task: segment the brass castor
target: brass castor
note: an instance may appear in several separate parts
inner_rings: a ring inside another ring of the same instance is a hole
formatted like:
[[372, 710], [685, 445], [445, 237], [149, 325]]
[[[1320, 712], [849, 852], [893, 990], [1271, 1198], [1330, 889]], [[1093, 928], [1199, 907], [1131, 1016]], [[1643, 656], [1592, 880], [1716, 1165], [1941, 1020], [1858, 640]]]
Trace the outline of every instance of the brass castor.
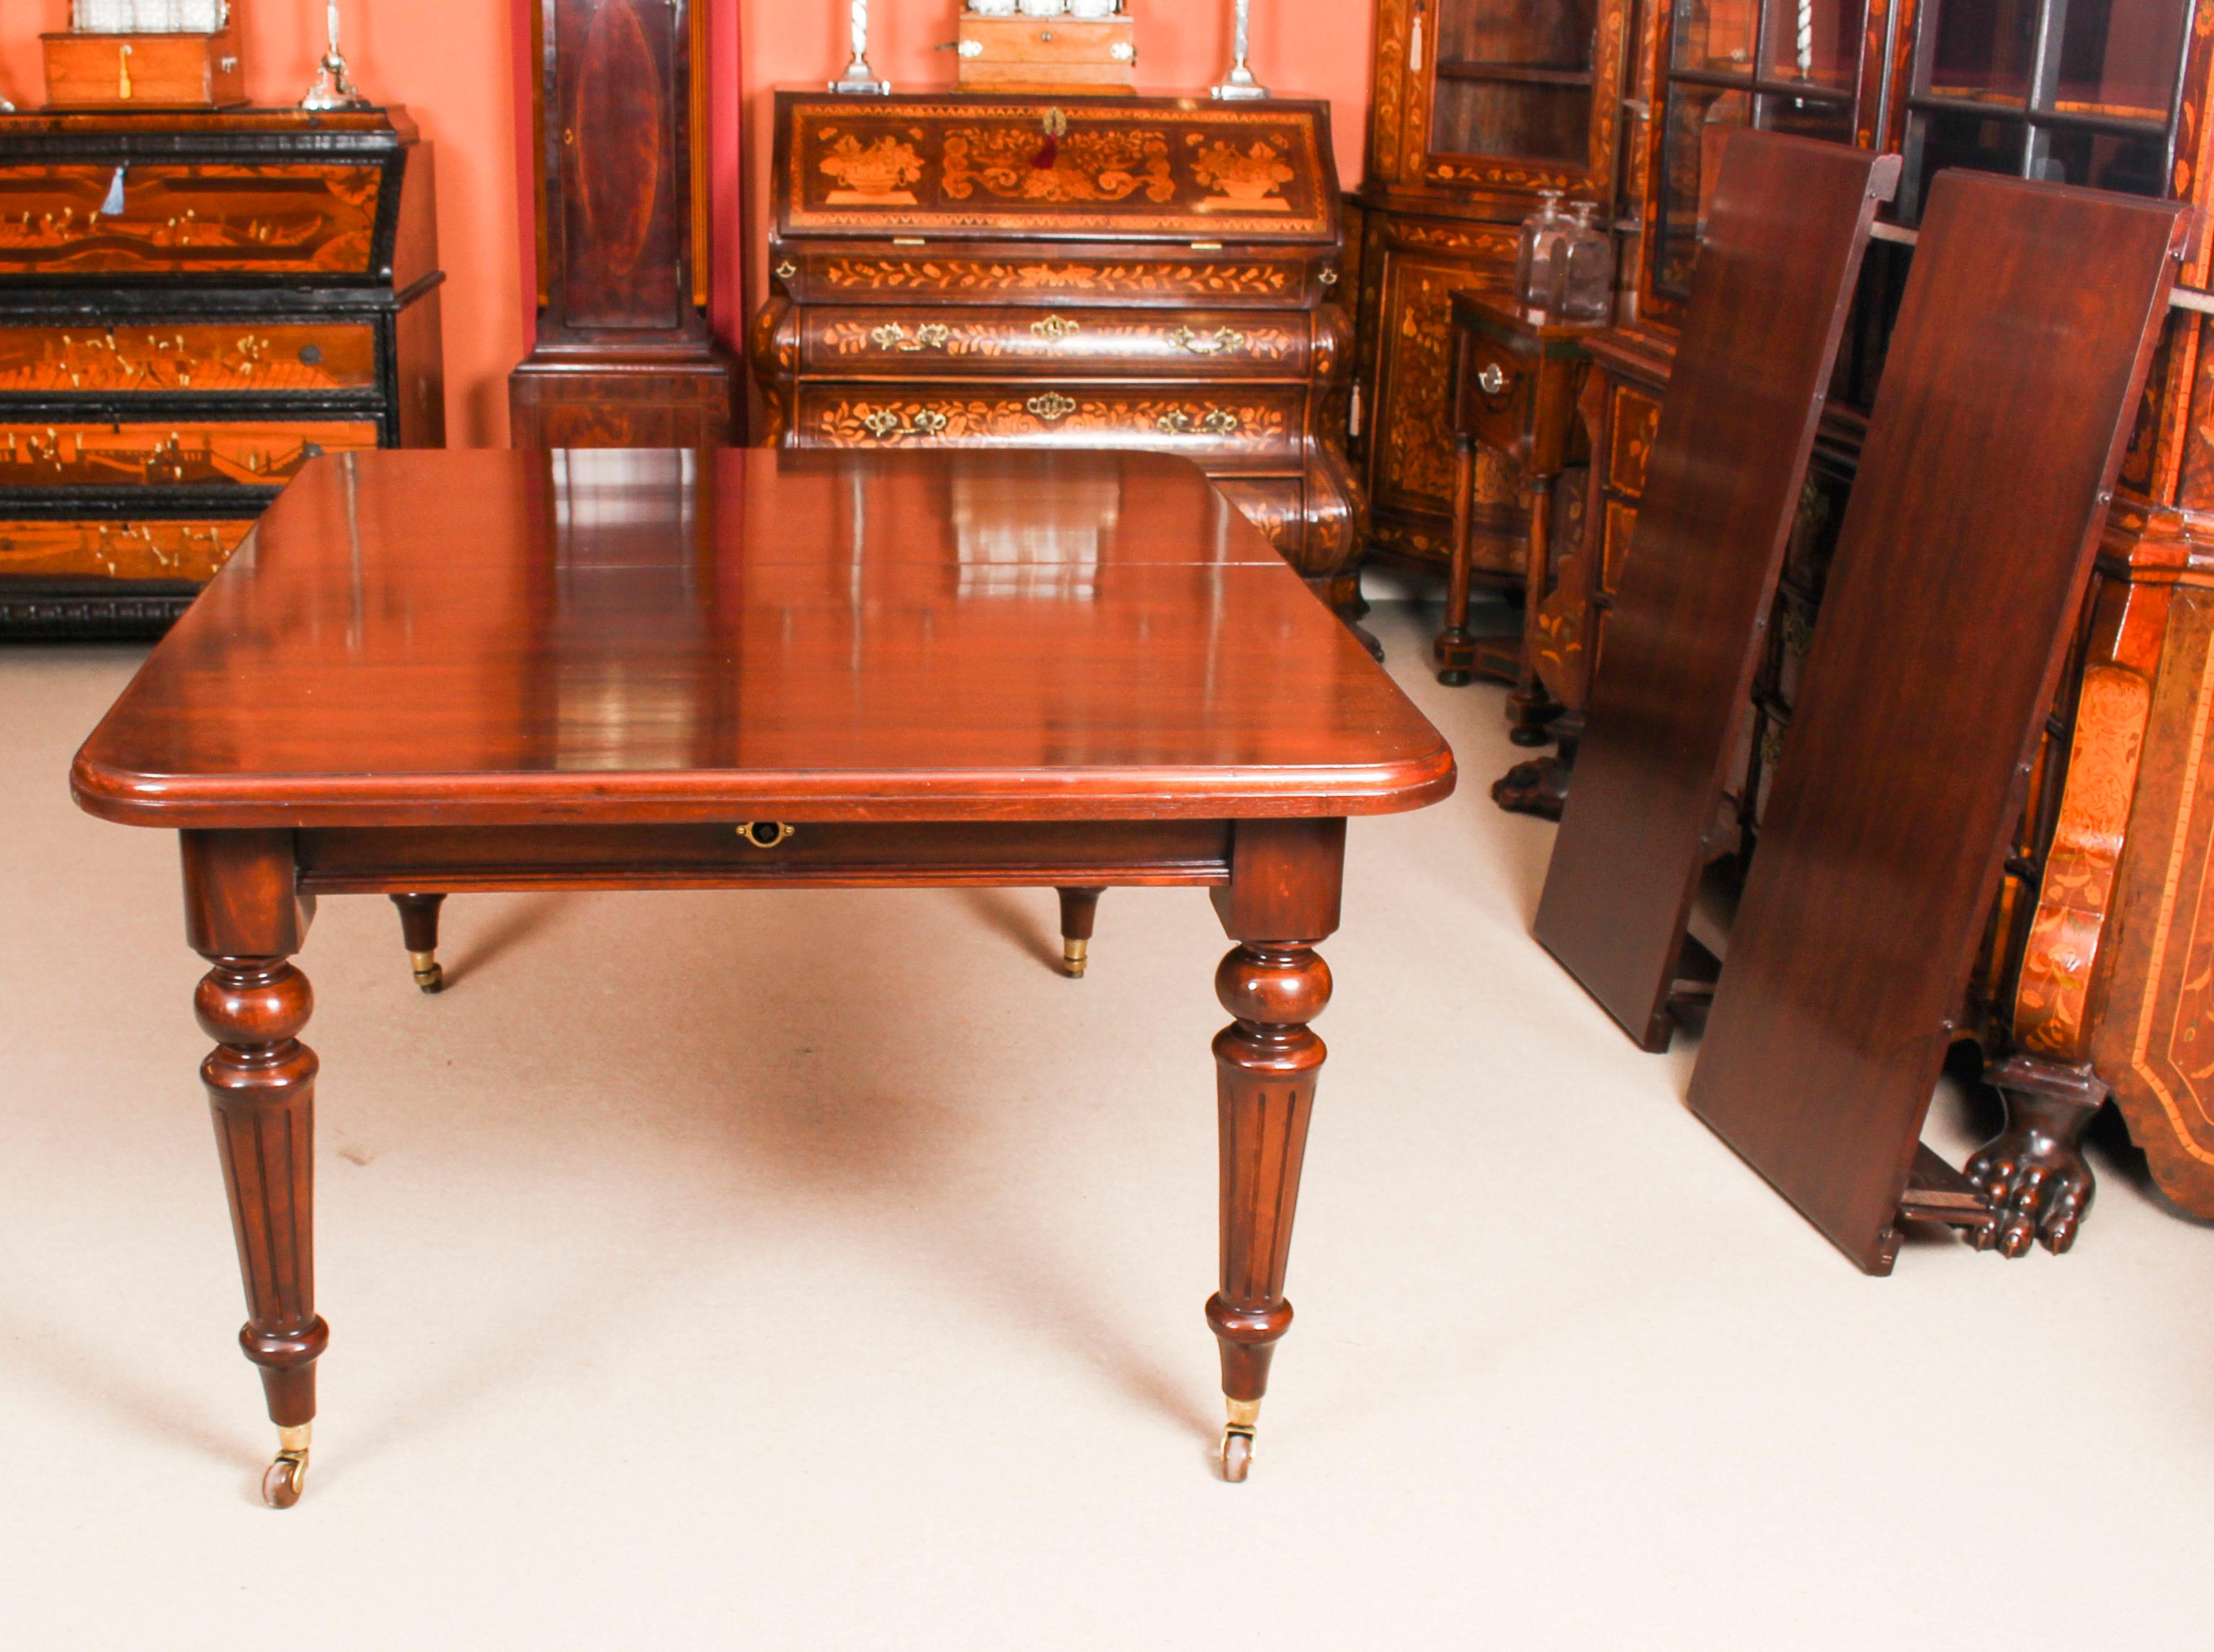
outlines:
[[1223, 1433], [1220, 1447], [1220, 1461], [1225, 1481], [1241, 1484], [1248, 1478], [1255, 1449], [1255, 1434], [1261, 1402], [1229, 1400], [1227, 1404], [1228, 1421]]
[[1064, 970], [1071, 978], [1081, 978], [1085, 976], [1088, 964], [1088, 939], [1064, 939]]
[[280, 1451], [263, 1476], [261, 1490], [264, 1500], [272, 1508], [286, 1509], [297, 1504], [303, 1492], [309, 1463], [311, 1425], [280, 1429]]
[[409, 957], [415, 982], [423, 993], [429, 994], [439, 993], [443, 988], [443, 970], [433, 951], [410, 952]]

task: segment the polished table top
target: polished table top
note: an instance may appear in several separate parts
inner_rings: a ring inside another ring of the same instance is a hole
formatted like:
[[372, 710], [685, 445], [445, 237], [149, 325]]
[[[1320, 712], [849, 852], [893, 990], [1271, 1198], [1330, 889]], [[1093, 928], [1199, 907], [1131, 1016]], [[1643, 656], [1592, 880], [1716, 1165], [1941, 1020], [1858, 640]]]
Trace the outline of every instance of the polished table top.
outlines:
[[1143, 454], [818, 454], [726, 451], [374, 451], [311, 462], [152, 656], [80, 753], [72, 784], [90, 811], [134, 824], [205, 827], [486, 823], [577, 817], [644, 823], [747, 817], [923, 819], [1343, 815], [1416, 808], [1452, 790], [1453, 760], [1442, 738], [1237, 511], [1185, 461]]

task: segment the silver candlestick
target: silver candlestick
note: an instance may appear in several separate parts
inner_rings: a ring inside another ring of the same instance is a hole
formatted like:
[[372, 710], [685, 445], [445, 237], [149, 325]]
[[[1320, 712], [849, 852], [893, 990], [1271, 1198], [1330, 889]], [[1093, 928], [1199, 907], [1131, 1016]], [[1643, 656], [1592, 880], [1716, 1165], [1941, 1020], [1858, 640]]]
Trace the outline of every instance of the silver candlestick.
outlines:
[[832, 91], [842, 94], [868, 95], [889, 95], [892, 90], [890, 83], [878, 79], [866, 59], [868, 25], [868, 0], [850, 0], [849, 13], [852, 58], [839, 78], [829, 84]]
[[1251, 100], [1269, 98], [1270, 92], [1258, 83], [1249, 65], [1251, 0], [1236, 0], [1233, 41], [1234, 61], [1224, 83], [1212, 89], [1213, 96], [1220, 100]]
[[338, 0], [327, 0], [327, 50], [319, 64], [316, 78], [299, 104], [302, 108], [312, 111], [332, 111], [370, 107], [370, 101], [361, 95], [351, 81], [348, 68], [339, 48], [340, 20]]

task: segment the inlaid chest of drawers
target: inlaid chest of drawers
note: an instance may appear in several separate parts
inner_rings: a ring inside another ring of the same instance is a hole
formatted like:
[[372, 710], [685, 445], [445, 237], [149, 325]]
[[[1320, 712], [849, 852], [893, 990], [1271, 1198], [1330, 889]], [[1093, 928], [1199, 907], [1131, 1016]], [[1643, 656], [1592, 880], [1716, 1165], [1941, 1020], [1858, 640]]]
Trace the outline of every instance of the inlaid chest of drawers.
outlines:
[[1196, 461], [1313, 586], [1342, 609], [1355, 601], [1356, 499], [1339, 437], [1350, 324], [1339, 303], [1342, 234], [1326, 104], [1284, 99], [1239, 105], [1157, 97], [946, 94], [884, 99], [786, 91], [777, 97], [769, 299], [755, 321], [750, 348], [774, 441], [793, 448], [1141, 448]]
[[384, 447], [443, 445], [443, 396], [431, 155], [402, 109], [308, 113], [297, 111], [0, 115], [0, 635], [91, 636], [156, 632], [169, 624], [243, 539], [279, 488], [316, 454]]

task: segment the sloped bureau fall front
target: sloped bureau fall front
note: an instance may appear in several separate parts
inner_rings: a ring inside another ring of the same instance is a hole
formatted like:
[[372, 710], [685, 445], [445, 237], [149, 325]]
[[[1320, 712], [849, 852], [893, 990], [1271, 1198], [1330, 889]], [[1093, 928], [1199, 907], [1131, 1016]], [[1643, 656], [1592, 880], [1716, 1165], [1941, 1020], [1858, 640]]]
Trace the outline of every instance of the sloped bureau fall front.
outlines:
[[786, 92], [778, 95], [770, 297], [753, 325], [752, 360], [768, 404], [771, 441], [804, 448], [1141, 448], [1182, 455], [1199, 463], [1312, 585], [1342, 608], [1355, 599], [1354, 489], [1327, 404], [1342, 388], [1349, 326], [1338, 302], [1342, 232], [1326, 104], [1286, 101], [1227, 107], [1169, 98], [957, 95], [883, 99]]

